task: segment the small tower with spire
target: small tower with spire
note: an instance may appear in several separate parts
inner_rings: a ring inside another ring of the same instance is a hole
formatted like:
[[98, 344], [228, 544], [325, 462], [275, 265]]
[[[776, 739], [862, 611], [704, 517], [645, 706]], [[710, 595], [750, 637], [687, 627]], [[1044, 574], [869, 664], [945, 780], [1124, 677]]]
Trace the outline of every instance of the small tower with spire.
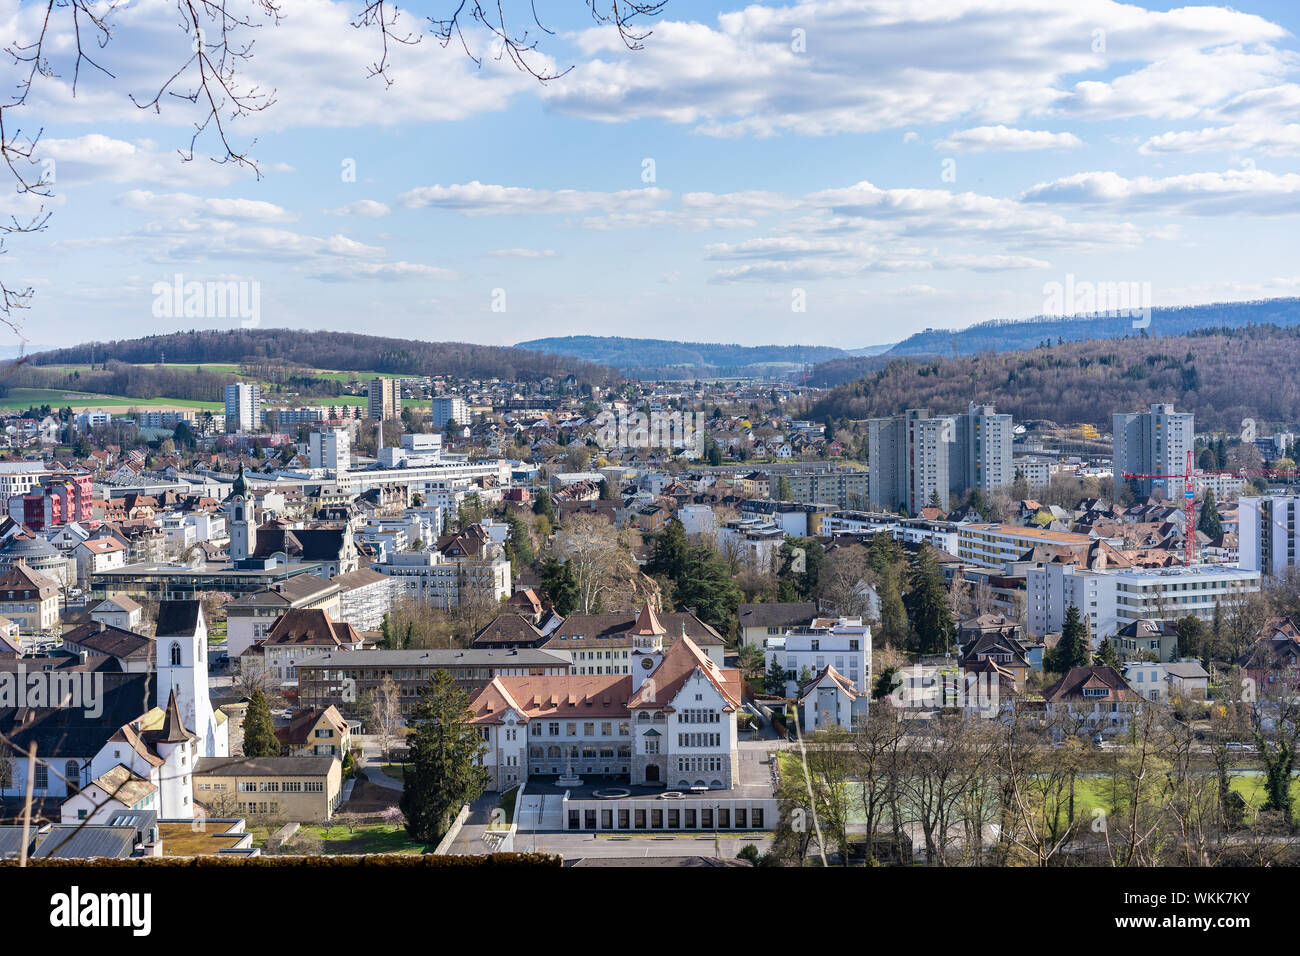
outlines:
[[229, 552], [232, 562], [238, 562], [249, 558], [256, 552], [258, 520], [255, 501], [250, 493], [243, 463], [241, 462], [238, 474], [232, 485], [231, 493], [226, 500], [226, 509], [230, 517]]
[[663, 656], [664, 638], [667, 632], [647, 599], [629, 633], [632, 645], [631, 660], [632, 680], [634, 691], [656, 670]]

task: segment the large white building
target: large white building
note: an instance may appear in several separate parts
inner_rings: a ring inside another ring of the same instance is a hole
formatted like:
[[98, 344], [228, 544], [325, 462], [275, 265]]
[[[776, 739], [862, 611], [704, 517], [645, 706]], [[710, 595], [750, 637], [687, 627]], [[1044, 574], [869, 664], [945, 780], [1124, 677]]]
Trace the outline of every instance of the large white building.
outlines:
[[236, 382], [225, 386], [225, 419], [227, 432], [253, 432], [259, 429], [261, 421], [261, 398], [259, 386], [253, 383]]
[[967, 412], [956, 417], [956, 446], [952, 470], [952, 490], [960, 495], [964, 490], [977, 489], [987, 493], [1011, 484], [1015, 478], [1012, 466], [1013, 425], [1012, 416], [1008, 414], [997, 414], [993, 406], [970, 403]]
[[383, 563], [372, 565], [372, 570], [395, 577], [395, 587], [403, 594], [440, 608], [449, 609], [459, 606], [464, 598], [472, 592], [496, 600], [510, 597], [512, 593], [511, 562], [501, 557], [492, 557], [481, 559], [449, 560], [437, 551], [406, 551], [389, 554]]
[[996, 413], [993, 406], [970, 403], [965, 414], [933, 417], [929, 409], [908, 409], [903, 415], [869, 420], [870, 500], [890, 511], [905, 507], [913, 516], [937, 497], [941, 507], [947, 507], [950, 493], [960, 495], [973, 488], [988, 492], [1011, 484], [1015, 477], [1012, 465], [1013, 423], [1010, 415]]
[[472, 722], [479, 727], [488, 748], [484, 761], [492, 776], [492, 788], [504, 790], [535, 775], [570, 777], [585, 775], [626, 776], [633, 784], [656, 786], [687, 793], [694, 788], [729, 790], [737, 778], [737, 715], [741, 706], [740, 672], [719, 667], [694, 641], [684, 635], [665, 646], [666, 630], [652, 609], [645, 607], [634, 629], [634, 663], [628, 674], [496, 677], [471, 700]]
[[344, 472], [350, 467], [351, 457], [350, 453], [351, 441], [349, 433], [346, 429], [336, 428], [311, 432], [309, 438], [309, 464], [311, 468], [328, 470], [336, 472]]
[[859, 618], [815, 618], [808, 626], [788, 628], [780, 635], [766, 638], [765, 656], [766, 666], [770, 669], [774, 662], [785, 670], [787, 675], [787, 696], [794, 697], [798, 695], [801, 681], [806, 681], [830, 667], [849, 680], [860, 693], [869, 689], [871, 674], [871, 629]]
[[1027, 570], [1026, 580], [1029, 633], [1036, 637], [1061, 632], [1068, 607], [1075, 606], [1086, 622], [1094, 642], [1111, 637], [1127, 625], [1137, 620], [1172, 620], [1192, 615], [1207, 622], [1212, 621], [1216, 604], [1226, 605], [1244, 594], [1260, 590], [1260, 574], [1256, 571], [1213, 565], [1143, 569], [1088, 570], [1060, 563], [1049, 563]]
[[1300, 496], [1286, 495], [1273, 495], [1260, 497], [1241, 497], [1238, 502], [1239, 567], [1275, 576], [1296, 563], [1297, 548], [1300, 543], [1300, 530], [1297, 526], [1300, 515]]
[[433, 397], [431, 405], [431, 421], [434, 427], [441, 428], [445, 427], [449, 421], [453, 421], [458, 425], [469, 425], [471, 421], [471, 416], [464, 399], [458, 396]]
[[[1190, 413], [1175, 413], [1173, 404], [1152, 404], [1147, 412], [1131, 413], [1117, 413], [1113, 415], [1113, 469], [1116, 497], [1124, 485], [1123, 474], [1182, 475], [1187, 469], [1186, 453], [1194, 447], [1194, 415]], [[1181, 480], [1140, 479], [1136, 481], [1138, 494], [1149, 495], [1160, 492], [1168, 499], [1176, 496]]]

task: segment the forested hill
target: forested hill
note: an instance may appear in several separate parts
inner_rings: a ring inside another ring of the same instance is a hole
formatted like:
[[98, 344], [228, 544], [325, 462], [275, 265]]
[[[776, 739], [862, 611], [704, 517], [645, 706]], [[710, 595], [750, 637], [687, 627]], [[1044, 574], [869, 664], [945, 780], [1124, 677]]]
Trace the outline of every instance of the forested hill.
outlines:
[[1254, 326], [1236, 330], [1208, 330], [1170, 337], [1131, 337], [1066, 343], [1023, 350], [946, 359], [898, 359], [874, 373], [835, 388], [808, 406], [808, 416], [861, 419], [895, 414], [907, 408], [922, 407], [944, 414], [966, 409], [967, 402], [993, 403], [1019, 420], [1045, 419], [1061, 423], [1090, 423], [1109, 431], [1112, 412], [1137, 410], [1155, 402], [1173, 402], [1179, 411], [1195, 412], [1198, 429], [1239, 429], [1243, 418], [1289, 424], [1300, 421], [1300, 329]]
[[400, 339], [346, 332], [268, 329], [199, 330], [80, 345], [31, 355], [28, 361], [36, 365], [69, 365], [111, 361], [151, 365], [158, 362], [195, 364], [284, 363], [308, 368], [410, 375], [444, 375], [475, 379], [498, 378], [509, 381], [537, 381], [547, 377], [560, 378], [572, 373], [583, 383], [606, 384], [619, 378], [613, 369], [567, 356], [520, 348]]
[[611, 366], [632, 377], [651, 378], [720, 377], [788, 372], [791, 368], [846, 356], [851, 354], [836, 347], [693, 343], [665, 340], [581, 335], [538, 339], [518, 343], [517, 347], [567, 355]]

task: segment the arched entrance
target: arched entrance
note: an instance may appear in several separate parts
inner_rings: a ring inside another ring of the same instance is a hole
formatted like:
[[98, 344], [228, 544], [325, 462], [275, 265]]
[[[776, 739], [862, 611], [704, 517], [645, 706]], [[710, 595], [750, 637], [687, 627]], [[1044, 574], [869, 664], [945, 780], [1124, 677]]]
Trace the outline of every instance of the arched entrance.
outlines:
[[651, 764], [646, 766], [645, 771], [645, 779], [647, 783], [655, 783], [660, 782], [660, 767], [656, 764]]

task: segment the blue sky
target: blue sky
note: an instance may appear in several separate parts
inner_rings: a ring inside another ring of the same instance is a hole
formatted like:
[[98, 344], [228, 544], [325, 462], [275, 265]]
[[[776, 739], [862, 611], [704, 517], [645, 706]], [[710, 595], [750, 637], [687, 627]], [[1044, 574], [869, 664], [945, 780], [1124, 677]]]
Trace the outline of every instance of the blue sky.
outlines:
[[[233, 143], [250, 146], [264, 177], [204, 159], [217, 143], [204, 133], [192, 164], [178, 160], [199, 111], [173, 96], [157, 114], [133, 106], [128, 95], [149, 97], [190, 52], [170, 0], [139, 0], [113, 13], [114, 37], [97, 58], [116, 78], [88, 74], [72, 98], [67, 23], [49, 47], [58, 77], [40, 80], [27, 106], [5, 118], [44, 131], [37, 158], [54, 161], [53, 215], [44, 233], [11, 237], [0, 266], [7, 283], [37, 290], [23, 327], [30, 343], [48, 344], [235, 323], [236, 319], [155, 317], [155, 282], [238, 280], [259, 283], [262, 325], [352, 330], [425, 339], [505, 344], [548, 335], [593, 334], [854, 347], [894, 341], [916, 330], [1041, 313], [1049, 282], [1148, 282], [1156, 306], [1296, 294], [1300, 283], [1292, 237], [1300, 207], [1300, 57], [1294, 8], [1280, 2], [1174, 8], [1109, 2], [906, 0], [723, 5], [669, 0], [643, 50], [630, 53], [575, 0], [538, 0], [545, 62], [575, 69], [545, 85], [492, 58], [489, 40], [470, 35], [482, 67], [430, 37], [392, 52], [392, 87], [364, 74], [379, 50], [377, 34], [348, 26], [359, 4], [284, 0], [282, 22], [260, 28], [245, 77], [277, 91], [272, 107], [227, 123]], [[31, 38], [38, 5], [0, 3], [5, 37]], [[404, 10], [410, 30], [442, 6], [426, 2]], [[31, 213], [31, 197], [10, 197], [6, 213]], [[526, 19], [527, 3], [506, 7]]]

